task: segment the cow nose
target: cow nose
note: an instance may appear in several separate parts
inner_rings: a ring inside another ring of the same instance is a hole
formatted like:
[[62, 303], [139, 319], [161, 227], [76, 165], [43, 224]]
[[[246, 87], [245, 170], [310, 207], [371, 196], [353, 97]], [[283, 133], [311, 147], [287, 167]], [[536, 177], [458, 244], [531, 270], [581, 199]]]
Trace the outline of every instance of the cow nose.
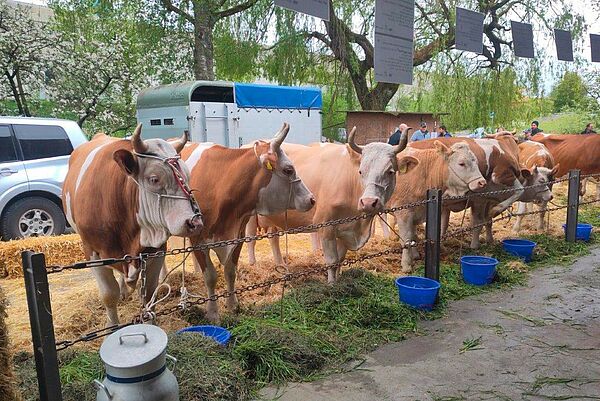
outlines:
[[186, 223], [190, 231], [198, 231], [202, 229], [203, 228], [203, 224], [201, 216], [197, 215], [196, 215], [190, 219], [187, 220]]
[[363, 211], [370, 212], [375, 210], [378, 206], [379, 202], [378, 198], [361, 198], [360, 201], [360, 206]]
[[314, 197], [312, 195], [310, 199], [310, 203], [313, 207], [315, 205], [316, 201]]
[[478, 188], [483, 188], [485, 187], [487, 183], [485, 179], [480, 179], [477, 183]]
[[551, 193], [550, 192], [549, 201], [552, 201], [553, 199], [553, 194]]

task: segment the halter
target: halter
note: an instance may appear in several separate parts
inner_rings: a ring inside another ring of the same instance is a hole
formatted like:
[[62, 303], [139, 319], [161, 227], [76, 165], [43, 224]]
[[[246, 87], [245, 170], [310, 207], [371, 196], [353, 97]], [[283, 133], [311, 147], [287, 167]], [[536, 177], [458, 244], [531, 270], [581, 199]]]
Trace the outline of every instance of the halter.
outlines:
[[[202, 217], [202, 214], [198, 204], [194, 197], [190, 188], [187, 183], [183, 172], [179, 164], [180, 159], [180, 155], [165, 158], [148, 154], [138, 153], [134, 151], [133, 154], [141, 158], [146, 158], [155, 159], [167, 164], [170, 168], [177, 184], [184, 194], [184, 196], [164, 194], [152, 191], [144, 187], [136, 180], [130, 176], [140, 189], [153, 194], [157, 196], [159, 201], [159, 206], [162, 198], [185, 200], [189, 201], [191, 207], [194, 213], [193, 217]], [[162, 218], [162, 209], [159, 209], [161, 216]]]
[[475, 178], [469, 181], [467, 181], [460, 176], [451, 165], [452, 164], [448, 163], [448, 168], [458, 179], [470, 189], [470, 184], [475, 181], [478, 180], [479, 180], [479, 178]]

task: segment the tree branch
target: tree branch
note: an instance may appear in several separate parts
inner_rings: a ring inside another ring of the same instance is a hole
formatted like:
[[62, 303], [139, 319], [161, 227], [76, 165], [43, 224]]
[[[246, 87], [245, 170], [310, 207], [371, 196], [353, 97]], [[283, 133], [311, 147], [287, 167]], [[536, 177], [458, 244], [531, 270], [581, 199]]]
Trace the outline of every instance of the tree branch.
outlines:
[[217, 13], [216, 15], [217, 19], [220, 19], [228, 17], [236, 14], [246, 10], [254, 5], [259, 1], [257, 0], [249, 0], [243, 3], [242, 3], [230, 8]]
[[175, 13], [179, 15], [185, 19], [189, 22], [193, 24], [194, 23], [194, 19], [192, 15], [191, 15], [187, 12], [176, 6], [175, 6], [171, 0], [161, 0], [162, 3], [167, 10]]

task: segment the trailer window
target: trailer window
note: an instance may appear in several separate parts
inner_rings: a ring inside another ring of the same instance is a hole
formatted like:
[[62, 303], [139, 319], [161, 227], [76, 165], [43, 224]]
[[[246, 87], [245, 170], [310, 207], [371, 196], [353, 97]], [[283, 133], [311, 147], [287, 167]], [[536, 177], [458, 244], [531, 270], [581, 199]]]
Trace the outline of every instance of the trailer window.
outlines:
[[200, 86], [194, 90], [191, 96], [191, 102], [207, 102], [230, 103], [234, 103], [234, 98], [233, 87], [211, 86]]
[[150, 121], [150, 125], [153, 126], [157, 126], [161, 125], [161, 120], [159, 119], [151, 119]]
[[172, 118], [167, 118], [169, 119], [164, 119], [163, 122], [164, 125], [170, 125], [170, 126], [174, 125], [174, 119]]

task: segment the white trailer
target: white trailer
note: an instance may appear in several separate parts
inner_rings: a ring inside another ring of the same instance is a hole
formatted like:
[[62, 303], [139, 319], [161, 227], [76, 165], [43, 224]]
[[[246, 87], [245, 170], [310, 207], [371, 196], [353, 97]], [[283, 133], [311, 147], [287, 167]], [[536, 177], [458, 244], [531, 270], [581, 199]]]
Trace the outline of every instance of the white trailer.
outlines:
[[290, 131], [286, 141], [292, 143], [307, 144], [321, 141], [322, 124], [321, 119], [322, 96], [320, 89], [312, 87], [291, 87], [271, 85], [238, 83], [217, 81], [192, 81], [147, 88], [139, 94], [137, 100], [137, 122], [143, 124], [143, 138], [161, 138], [166, 139], [180, 136], [184, 130], [189, 130], [193, 142], [211, 142], [230, 147], [237, 148], [258, 139], [268, 139], [279, 130], [284, 122], [290, 123]]

